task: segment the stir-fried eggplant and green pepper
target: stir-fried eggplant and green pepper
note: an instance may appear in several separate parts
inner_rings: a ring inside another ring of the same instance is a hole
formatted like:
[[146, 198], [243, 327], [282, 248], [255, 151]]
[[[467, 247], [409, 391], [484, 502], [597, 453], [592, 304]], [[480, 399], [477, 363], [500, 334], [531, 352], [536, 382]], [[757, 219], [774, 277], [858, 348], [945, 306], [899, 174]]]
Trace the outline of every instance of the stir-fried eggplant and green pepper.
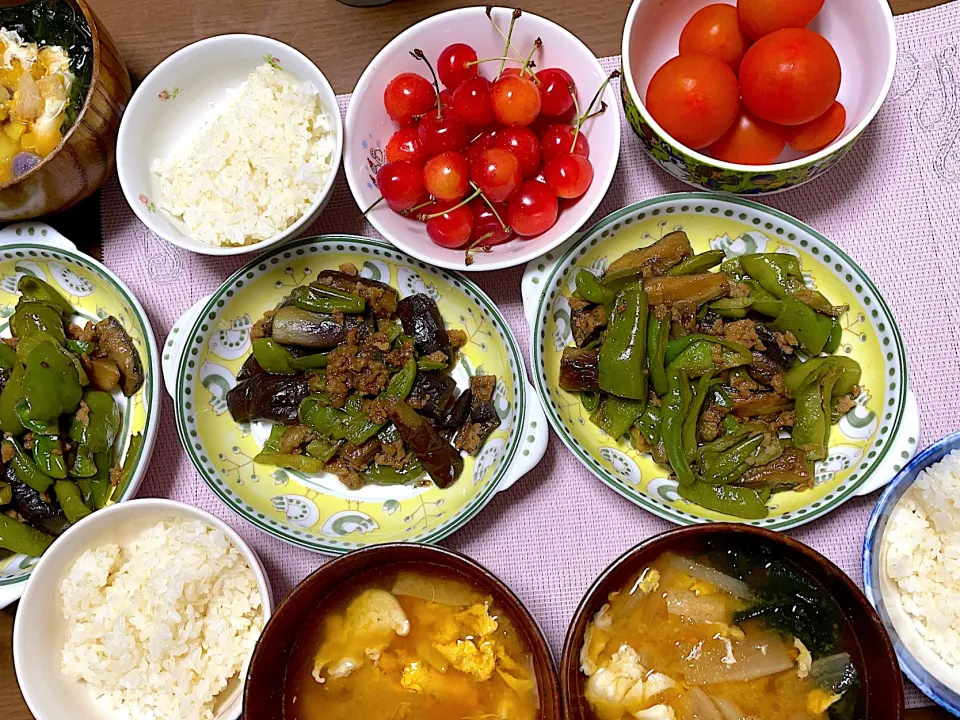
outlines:
[[609, 265], [601, 277], [582, 269], [575, 278], [576, 289], [570, 301], [572, 334], [576, 346], [563, 350], [558, 381], [564, 390], [579, 393], [592, 421], [613, 438], [628, 438], [637, 449], [670, 466], [679, 484], [679, 496], [711, 510], [749, 519], [765, 517], [770, 493], [813, 487], [811, 462], [826, 459], [832, 425], [855, 405], [862, 370], [856, 361], [836, 354], [842, 330], [838, 320], [848, 307], [832, 305], [822, 294], [805, 286], [798, 258], [782, 253], [751, 254], [725, 260], [722, 250], [694, 254], [685, 232], [672, 232], [650, 246], [633, 250]]
[[[106, 505], [132, 469], [127, 461], [123, 467], [118, 463], [116, 441], [122, 424], [121, 409], [111, 393], [118, 391], [129, 397], [144, 384], [141, 357], [127, 333], [113, 316], [81, 328], [71, 322], [76, 311], [55, 288], [32, 276], [22, 276], [17, 284], [21, 295], [9, 324], [13, 336], [0, 342], [0, 461], [0, 550], [38, 556], [71, 524]], [[134, 436], [125, 457], [129, 460], [137, 456], [142, 437]]]
[[440, 488], [450, 487], [464, 469], [461, 451], [474, 455], [501, 422], [493, 404], [496, 376], [472, 376], [469, 387], [458, 393], [455, 380], [449, 374], [467, 337], [463, 330], [446, 330], [436, 302], [422, 293], [401, 299], [391, 286], [358, 276], [353, 265], [344, 265], [337, 271], [323, 270], [315, 282], [299, 287], [257, 323], [253, 331], [253, 351], [237, 375], [238, 384], [227, 394], [228, 406], [235, 421], [267, 420], [276, 423], [255, 462], [310, 473], [331, 472], [350, 490], [370, 484], [383, 485], [419, 484], [428, 476]]

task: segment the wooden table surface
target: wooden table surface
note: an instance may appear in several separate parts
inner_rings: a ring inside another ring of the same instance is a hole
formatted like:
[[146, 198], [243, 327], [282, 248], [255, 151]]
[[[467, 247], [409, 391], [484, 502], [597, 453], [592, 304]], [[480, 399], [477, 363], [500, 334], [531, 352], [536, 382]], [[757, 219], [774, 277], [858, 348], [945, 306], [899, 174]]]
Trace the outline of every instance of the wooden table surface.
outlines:
[[[251, 33], [271, 36], [303, 51], [323, 70], [338, 94], [351, 91], [367, 63], [394, 36], [417, 21], [441, 11], [472, 4], [455, 0], [400, 0], [380, 8], [353, 8], [332, 0], [195, 0], [179, 3], [159, 3], [154, 0], [93, 0], [94, 9], [111, 33], [127, 63], [135, 85], [166, 56], [185, 45], [211, 35], [227, 33]], [[630, 5], [630, 0], [525, 0], [523, 9], [545, 16], [573, 30], [598, 57], [619, 54], [623, 24]], [[12, 660], [13, 607], [0, 611], [0, 719], [5, 720], [26, 720], [33, 718], [18, 693]], [[78, 219], [84, 222], [87, 237], [99, 237], [99, 211], [96, 197], [69, 213], [50, 222], [71, 227], [75, 236]], [[889, 0], [896, 14], [902, 14], [957, 0]], [[909, 720], [947, 720], [950, 716], [934, 708], [907, 712]], [[88, 248], [94, 254], [99, 254], [99, 242]]]

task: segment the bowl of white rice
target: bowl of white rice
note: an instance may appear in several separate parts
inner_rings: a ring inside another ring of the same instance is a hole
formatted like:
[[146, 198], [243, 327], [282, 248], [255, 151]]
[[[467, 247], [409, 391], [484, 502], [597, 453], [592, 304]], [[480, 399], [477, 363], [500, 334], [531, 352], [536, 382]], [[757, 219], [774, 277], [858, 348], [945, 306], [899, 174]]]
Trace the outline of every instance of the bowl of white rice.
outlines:
[[336, 97], [327, 79], [307, 57], [290, 46], [263, 36], [233, 34], [212, 37], [186, 46], [160, 63], [141, 83], [124, 114], [119, 133], [117, 152], [118, 175], [125, 198], [139, 219], [158, 236], [186, 250], [209, 255], [233, 255], [256, 251], [299, 235], [320, 214], [330, 196], [341, 161], [344, 133]]
[[865, 593], [876, 609], [891, 638], [904, 674], [931, 699], [955, 715], [960, 716], [960, 432], [936, 442], [914, 457], [901, 471], [880, 497], [868, 526], [864, 545], [863, 566]]
[[24, 699], [37, 720], [59, 720], [70, 716], [90, 720], [236, 720], [242, 712], [242, 687], [249, 659], [274, 606], [269, 584], [258, 557], [229, 526], [203, 510], [170, 500], [142, 499], [111, 506], [79, 522], [52, 545], [35, 569], [18, 608], [14, 630], [14, 666]]

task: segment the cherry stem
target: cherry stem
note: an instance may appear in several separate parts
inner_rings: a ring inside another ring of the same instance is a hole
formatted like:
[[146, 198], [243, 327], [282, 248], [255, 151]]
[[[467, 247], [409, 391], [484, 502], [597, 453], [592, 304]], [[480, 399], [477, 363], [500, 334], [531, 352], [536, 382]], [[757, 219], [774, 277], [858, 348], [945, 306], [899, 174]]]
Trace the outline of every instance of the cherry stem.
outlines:
[[[579, 118], [579, 106], [574, 84], [572, 82], [567, 85], [574, 104], [576, 116]], [[575, 150], [581, 123], [578, 121], [574, 126], [574, 132], [573, 139], [570, 151], [570, 154], [573, 154]]]
[[[506, 37], [506, 47], [504, 52], [504, 56], [508, 55], [509, 51], [512, 46], [512, 34], [514, 30], [517, 19], [521, 16], [522, 12], [520, 8], [516, 8], [512, 13], [510, 23]], [[502, 60], [497, 74], [497, 78], [501, 77], [505, 64], [506, 63]], [[522, 58], [522, 56], [517, 50], [517, 54]]]
[[456, 205], [440, 212], [428, 215], [419, 215], [418, 218], [421, 221], [426, 221], [441, 216], [458, 209], [469, 203], [471, 201], [482, 194], [480, 190], [476, 189], [474, 193], [465, 198]]
[[[491, 231], [481, 236], [467, 247], [465, 254], [465, 265], [467, 266], [471, 265], [474, 261], [472, 254], [477, 248], [480, 243], [492, 237], [494, 233]], [[487, 246], [481, 248], [481, 251], [488, 252], [492, 249]]]
[[417, 205], [401, 212], [400, 214], [406, 216], [414, 212], [415, 211], [431, 205], [435, 204], [435, 201], [431, 199]]
[[[613, 79], [620, 77], [620, 70], [613, 70], [601, 85], [587, 108], [584, 116], [578, 119], [577, 126], [580, 127], [585, 120], [596, 115], [591, 115], [594, 106], [603, 92]], [[602, 108], [597, 114], [603, 113], [603, 108], [607, 107], [601, 102]]]
[[365, 216], [372, 210], [381, 202], [385, 199], [382, 195], [362, 212], [362, 216]]
[[479, 193], [481, 198], [491, 210], [505, 232], [509, 229], [500, 216], [494, 205], [492, 203], [480, 189], [476, 184], [471, 181], [470, 185]]
[[496, 57], [483, 59], [479, 59], [475, 61], [464, 63], [465, 68], [483, 63], [498, 61], [524, 63], [532, 67], [537, 66], [533, 62], [528, 60], [526, 61], [522, 58], [515, 58], [503, 56], [504, 57]]
[[601, 107], [596, 111], [588, 115], [586, 115], [580, 120], [581, 124], [587, 120], [592, 118], [603, 114], [606, 110], [608, 106], [605, 101], [601, 101]]
[[421, 49], [416, 48], [409, 53], [415, 58], [424, 62], [430, 71], [433, 78], [433, 82], [437, 99], [437, 118], [438, 120], [442, 119], [442, 105], [440, 97], [440, 91], [438, 78], [431, 64]]
[[[537, 50], [542, 47], [543, 42], [542, 42], [541, 38], [537, 37], [529, 54], [526, 59], [522, 68], [521, 67], [520, 76], [522, 77], [525, 71], [528, 71], [528, 67], [535, 67], [532, 57]], [[540, 81], [532, 71], [529, 73], [535, 84], [539, 85]]]

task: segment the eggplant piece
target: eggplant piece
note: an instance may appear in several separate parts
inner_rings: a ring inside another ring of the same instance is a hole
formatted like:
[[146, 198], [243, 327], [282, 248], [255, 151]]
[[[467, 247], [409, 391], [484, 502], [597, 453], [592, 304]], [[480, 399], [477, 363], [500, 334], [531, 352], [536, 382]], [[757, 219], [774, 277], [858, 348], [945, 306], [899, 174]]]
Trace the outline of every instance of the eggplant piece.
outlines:
[[419, 355], [424, 356], [439, 352], [450, 355], [450, 341], [437, 305], [429, 296], [422, 294], [417, 294], [405, 298], [398, 303], [397, 314], [400, 320], [405, 334], [413, 338], [416, 350]]
[[254, 354], [251, 353], [244, 362], [237, 374], [236, 381], [241, 383], [259, 375], [265, 374], [265, 372], [257, 360]]
[[381, 449], [382, 445], [381, 441], [375, 436], [359, 445], [348, 443], [341, 448], [339, 452], [341, 457], [350, 468], [359, 471], [366, 469], [372, 462]]
[[264, 419], [276, 421], [286, 424], [295, 424], [299, 422], [298, 413], [300, 402], [309, 395], [308, 381], [304, 375], [276, 375], [262, 374], [241, 382], [227, 393], [228, 408], [235, 422], [247, 422], [258, 419]]
[[109, 358], [90, 358], [84, 361], [85, 356], [81, 356], [81, 364], [88, 376], [91, 386], [96, 389], [106, 392], [111, 392], [121, 382], [121, 374], [116, 362]]
[[398, 309], [399, 295], [397, 291], [385, 283], [333, 270], [323, 270], [318, 275], [317, 282], [339, 290], [361, 296], [367, 301], [369, 307], [377, 317], [384, 318], [394, 317]]
[[585, 391], [596, 392], [600, 391], [599, 378], [599, 351], [595, 349], [585, 349], [566, 347], [563, 352], [560, 364], [559, 379], [559, 384], [562, 389], [570, 392]]
[[658, 241], [649, 246], [628, 252], [609, 265], [603, 277], [603, 284], [607, 285], [639, 275], [646, 277], [662, 275], [686, 258], [694, 254], [687, 235], [680, 230], [668, 234]]
[[814, 475], [804, 452], [794, 447], [786, 447], [779, 457], [764, 465], [747, 470], [734, 484], [741, 487], [747, 487], [758, 490], [767, 489], [773, 491], [800, 490], [814, 487]]
[[446, 373], [439, 371], [431, 371], [429, 372], [419, 372], [407, 400], [408, 404], [423, 415], [433, 420], [438, 421], [445, 417], [457, 383]]
[[470, 422], [461, 426], [454, 437], [453, 443], [456, 448], [466, 452], [471, 455], [476, 455], [489, 436], [500, 424], [500, 419], [494, 405], [490, 402], [482, 402], [473, 404], [470, 415]]
[[5, 481], [10, 485], [12, 492], [12, 507], [29, 522], [40, 529], [54, 535], [61, 535], [70, 525], [62, 511], [61, 507], [52, 494], [41, 493], [19, 480], [13, 469], [12, 464], [8, 464], [3, 476]]
[[118, 367], [121, 377], [121, 389], [125, 397], [130, 397], [138, 391], [144, 382], [143, 368], [140, 356], [130, 337], [122, 326], [112, 315], [96, 324], [97, 339], [97, 357], [107, 357], [114, 361]]
[[675, 303], [688, 302], [698, 306], [726, 295], [729, 289], [728, 277], [723, 273], [707, 273], [694, 275], [656, 277], [645, 279], [643, 283], [643, 290], [647, 293], [650, 306]]
[[603, 305], [593, 305], [582, 302], [575, 304], [571, 301], [571, 326], [573, 338], [577, 347], [584, 347], [597, 339], [608, 324], [608, 315], [606, 309]]
[[332, 315], [311, 312], [288, 304], [278, 309], [273, 317], [272, 339], [281, 344], [317, 349], [332, 349], [343, 342], [345, 333], [343, 324], [336, 322]]
[[437, 422], [437, 426], [442, 429], [457, 429], [469, 420], [472, 406], [472, 390], [468, 388], [457, 399], [444, 418]]
[[392, 406], [389, 413], [390, 418], [396, 426], [399, 434], [408, 450], [412, 452], [424, 467], [436, 485], [443, 489], [450, 487], [459, 477], [463, 470], [463, 460], [458, 451], [430, 425], [428, 421], [419, 415], [405, 401], [397, 401]]

